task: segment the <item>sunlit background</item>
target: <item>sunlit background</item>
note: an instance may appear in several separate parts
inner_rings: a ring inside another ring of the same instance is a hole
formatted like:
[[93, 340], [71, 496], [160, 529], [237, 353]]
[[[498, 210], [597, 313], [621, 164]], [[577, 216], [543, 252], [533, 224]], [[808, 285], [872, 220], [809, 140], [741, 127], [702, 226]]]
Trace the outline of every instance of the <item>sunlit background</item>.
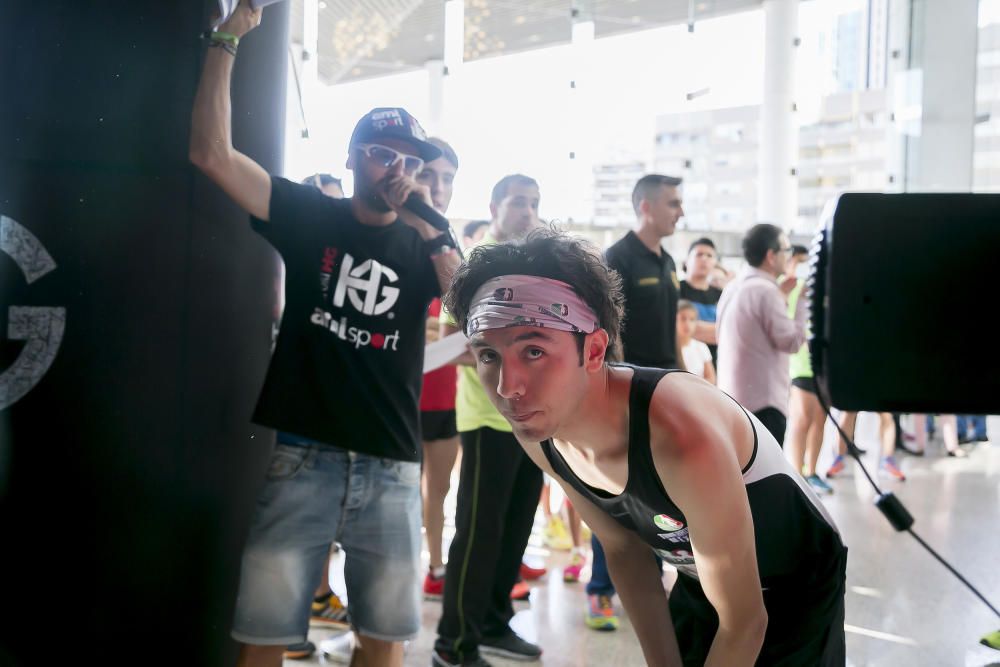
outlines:
[[[456, 221], [488, 217], [489, 189], [503, 175], [519, 171], [539, 179], [542, 192], [542, 215], [607, 246], [635, 221], [628, 196], [637, 177], [651, 171], [684, 177], [685, 219], [668, 249], [684, 248], [693, 237], [710, 234], [728, 256], [738, 255], [738, 238], [753, 223], [768, 218], [804, 241], [813, 234], [825, 204], [842, 191], [857, 190], [890, 192], [966, 188], [919, 179], [916, 163], [922, 127], [922, 83], [925, 0], [806, 0], [802, 2], [643, 0], [293, 0], [285, 172], [295, 179], [321, 170], [343, 177], [350, 193], [350, 173], [344, 167], [347, 140], [358, 117], [374, 106], [400, 105], [414, 113], [429, 132], [452, 142], [462, 163], [449, 216]], [[979, 1], [972, 191], [1000, 191], [1000, 0]], [[777, 130], [789, 146], [790, 183], [776, 208], [763, 200], [762, 164], [768, 164], [762, 131], [768, 83], [766, 72], [767, 13], [783, 3], [795, 5], [788, 32], [798, 44], [777, 65], [792, 104]]]

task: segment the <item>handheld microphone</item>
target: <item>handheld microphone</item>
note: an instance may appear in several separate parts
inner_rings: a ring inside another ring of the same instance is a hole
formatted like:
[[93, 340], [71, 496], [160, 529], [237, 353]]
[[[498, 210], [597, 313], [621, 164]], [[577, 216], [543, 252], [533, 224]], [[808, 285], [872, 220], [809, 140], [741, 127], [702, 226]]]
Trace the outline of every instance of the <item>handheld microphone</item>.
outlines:
[[435, 228], [448, 235], [452, 242], [453, 246], [458, 253], [459, 257], [464, 260], [464, 256], [455, 236], [448, 221], [445, 217], [432, 207], [428, 205], [415, 193], [411, 193], [404, 203], [404, 208], [418, 216], [429, 224]]
[[404, 203], [404, 207], [437, 229], [446, 233], [450, 231], [450, 226], [448, 220], [432, 207], [428, 205], [415, 193], [411, 193]]

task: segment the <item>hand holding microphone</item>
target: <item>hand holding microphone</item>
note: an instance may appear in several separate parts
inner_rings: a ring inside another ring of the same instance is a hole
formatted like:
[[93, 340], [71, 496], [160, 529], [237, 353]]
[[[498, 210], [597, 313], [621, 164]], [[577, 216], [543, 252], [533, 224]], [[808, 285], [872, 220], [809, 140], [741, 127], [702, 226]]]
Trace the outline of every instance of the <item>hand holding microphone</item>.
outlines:
[[404, 174], [387, 176], [383, 183], [384, 198], [388, 204], [400, 217], [405, 223], [418, 228], [423, 223], [428, 224], [441, 232], [448, 232], [450, 226], [446, 218], [433, 208], [429, 187], [420, 184]]

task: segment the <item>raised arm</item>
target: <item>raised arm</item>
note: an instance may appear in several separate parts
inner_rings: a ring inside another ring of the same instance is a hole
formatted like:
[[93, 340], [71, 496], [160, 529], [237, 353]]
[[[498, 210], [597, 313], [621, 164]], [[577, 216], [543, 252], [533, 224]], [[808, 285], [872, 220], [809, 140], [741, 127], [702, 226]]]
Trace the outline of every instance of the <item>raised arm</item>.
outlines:
[[754, 665], [764, 640], [767, 618], [758, 571], [752, 517], [738, 459], [732, 441], [737, 438], [747, 440], [752, 450], [752, 433], [748, 422], [729, 398], [699, 380], [688, 378], [685, 390], [686, 400], [678, 400], [678, 392], [659, 386], [653, 400], [661, 408], [651, 410], [654, 464], [665, 488], [686, 517], [700, 581], [707, 597], [718, 614], [719, 626], [708, 655], [706, 667], [734, 667]]
[[635, 534], [627, 530], [581, 495], [553, 471], [538, 443], [522, 443], [522, 446], [535, 463], [560, 484], [573, 506], [596, 535], [605, 551], [609, 572], [641, 645], [646, 664], [658, 667], [683, 667], [669, 609], [667, 595], [661, 583], [661, 573], [657, 566], [651, 549]]
[[[233, 148], [231, 130], [230, 82], [235, 56], [223, 48], [216, 47], [207, 49], [203, 71], [196, 94], [192, 115], [189, 155], [191, 161], [247, 212], [262, 220], [268, 220], [271, 189], [270, 175], [258, 164]], [[219, 28], [219, 33], [227, 33], [240, 38], [259, 24], [262, 10], [252, 10], [246, 0], [242, 0], [231, 18]]]

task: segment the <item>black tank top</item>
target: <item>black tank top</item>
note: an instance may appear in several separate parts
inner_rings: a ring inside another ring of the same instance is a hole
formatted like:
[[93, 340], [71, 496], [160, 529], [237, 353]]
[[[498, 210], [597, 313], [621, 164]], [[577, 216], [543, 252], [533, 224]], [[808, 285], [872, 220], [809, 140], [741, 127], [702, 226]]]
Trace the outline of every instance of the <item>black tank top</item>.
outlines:
[[[744, 410], [754, 433], [754, 448], [749, 462], [742, 471], [753, 519], [759, 572], [763, 588], [809, 585], [813, 581], [826, 578], [840, 558], [843, 546], [832, 519], [805, 481], [788, 464], [778, 443], [753, 415]], [[629, 397], [628, 479], [622, 494], [616, 495], [590, 486], [578, 478], [548, 439], [540, 445], [555, 472], [581, 494], [627, 529], [637, 533], [661, 558], [684, 574], [697, 578], [697, 570], [685, 516], [670, 498], [655, 469], [649, 443], [649, 405], [656, 386], [665, 375], [676, 371], [635, 367]]]

